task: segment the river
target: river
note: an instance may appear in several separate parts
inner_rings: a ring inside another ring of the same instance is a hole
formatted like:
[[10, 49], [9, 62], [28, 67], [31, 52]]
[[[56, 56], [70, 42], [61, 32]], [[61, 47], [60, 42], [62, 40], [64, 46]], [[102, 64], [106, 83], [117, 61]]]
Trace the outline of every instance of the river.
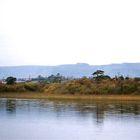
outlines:
[[0, 99], [0, 140], [140, 140], [140, 101], [122, 101], [118, 102], [114, 101], [107, 101], [85, 100], [34, 100], [12, 99]]

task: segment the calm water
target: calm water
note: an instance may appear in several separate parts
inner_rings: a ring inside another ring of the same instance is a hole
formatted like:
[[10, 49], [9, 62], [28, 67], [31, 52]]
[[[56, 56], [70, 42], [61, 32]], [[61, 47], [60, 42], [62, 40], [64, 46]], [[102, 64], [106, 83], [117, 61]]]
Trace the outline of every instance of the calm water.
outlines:
[[140, 140], [140, 102], [114, 102], [80, 101], [42, 100], [26, 100], [4, 99], [0, 99], [0, 140]]

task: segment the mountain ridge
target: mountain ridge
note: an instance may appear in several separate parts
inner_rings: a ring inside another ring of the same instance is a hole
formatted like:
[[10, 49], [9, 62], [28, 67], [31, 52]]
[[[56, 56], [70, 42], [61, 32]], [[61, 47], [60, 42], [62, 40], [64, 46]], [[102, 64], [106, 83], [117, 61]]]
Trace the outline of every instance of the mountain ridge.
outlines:
[[75, 64], [66, 64], [53, 66], [37, 65], [30, 65], [12, 66], [0, 66], [0, 79], [5, 78], [9, 76], [14, 76], [18, 78], [28, 78], [29, 76], [32, 77], [36, 77], [39, 75], [46, 76], [50, 76], [48, 75], [59, 73], [62, 75], [70, 77], [78, 77], [87, 76], [87, 77], [91, 76], [92, 73], [98, 69], [104, 70], [105, 72], [105, 74], [112, 76], [118, 75], [122, 75], [132, 77], [140, 77], [140, 63], [125, 63], [115, 64], [97, 65], [90, 65], [86, 63], [77, 63]]

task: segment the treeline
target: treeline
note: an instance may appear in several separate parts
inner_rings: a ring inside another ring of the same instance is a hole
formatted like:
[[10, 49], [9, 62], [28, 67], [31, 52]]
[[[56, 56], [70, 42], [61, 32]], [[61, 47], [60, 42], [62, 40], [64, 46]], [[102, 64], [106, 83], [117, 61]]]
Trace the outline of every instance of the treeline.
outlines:
[[140, 78], [138, 77], [133, 78], [127, 77], [120, 75], [113, 77], [111, 77], [107, 75], [105, 75], [105, 72], [101, 70], [98, 70], [93, 73], [91, 77], [87, 77], [77, 78], [76, 79], [72, 78], [67, 78], [59, 74], [59, 73], [55, 75], [51, 75], [47, 77], [38, 76], [37, 78], [32, 79], [32, 81], [21, 83], [16, 83], [16, 78], [12, 77], [8, 77], [5, 81], [6, 81], [6, 84], [0, 84], [0, 92], [24, 92], [28, 91], [37, 92], [42, 92], [50, 94], [71, 94], [76, 95], [74, 94], [87, 95], [94, 95], [98, 94], [102, 95], [119, 94], [139, 94], [140, 96]]
[[40, 83], [47, 83], [45, 84], [54, 83], [62, 83], [60, 82], [71, 80], [75, 78], [71, 77], [67, 77], [63, 76], [59, 73], [55, 74], [57, 75], [53, 75], [53, 74], [47, 77], [44, 77], [40, 75], [36, 78], [33, 78], [30, 80], [34, 81], [38, 81]]

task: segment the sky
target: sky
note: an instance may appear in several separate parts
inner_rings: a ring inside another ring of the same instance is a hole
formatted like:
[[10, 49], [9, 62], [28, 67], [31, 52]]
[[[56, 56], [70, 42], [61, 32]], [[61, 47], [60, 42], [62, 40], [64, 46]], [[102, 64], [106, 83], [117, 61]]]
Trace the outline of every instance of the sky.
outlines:
[[140, 0], [0, 0], [0, 66], [30, 65], [51, 65], [70, 64], [74, 64], [80, 62], [87, 63], [93, 65], [130, 62], [140, 62]]

